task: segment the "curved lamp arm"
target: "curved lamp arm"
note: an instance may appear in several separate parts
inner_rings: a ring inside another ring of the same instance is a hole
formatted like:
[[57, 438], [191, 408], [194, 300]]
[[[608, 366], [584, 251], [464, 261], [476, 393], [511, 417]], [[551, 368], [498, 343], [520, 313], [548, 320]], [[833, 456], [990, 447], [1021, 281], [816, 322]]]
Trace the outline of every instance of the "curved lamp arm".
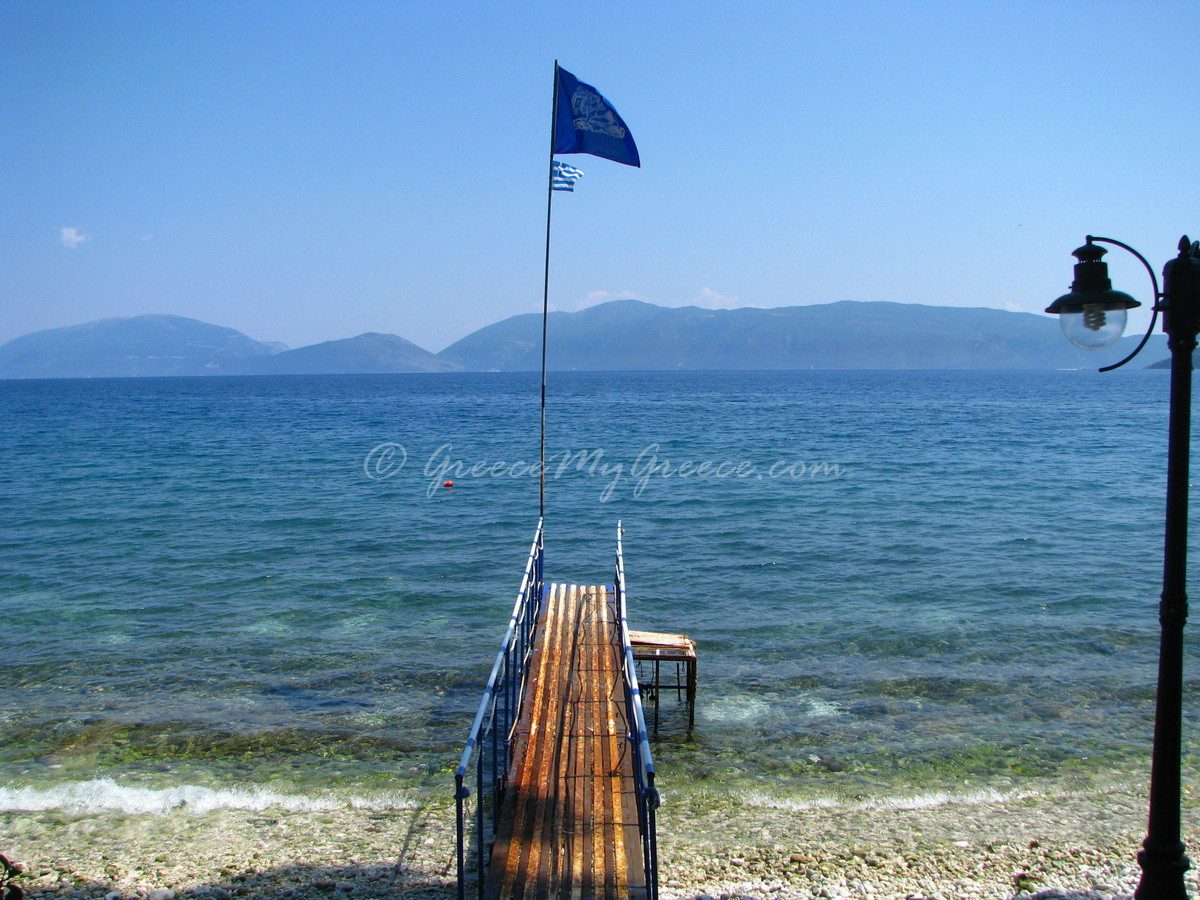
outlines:
[[1162, 298], [1156, 273], [1150, 264], [1142, 254], [1132, 247], [1116, 239], [1087, 235], [1086, 239], [1088, 243], [1105, 243], [1122, 248], [1132, 254], [1142, 263], [1149, 275], [1153, 286], [1152, 316], [1147, 331], [1135, 349], [1122, 360], [1114, 364], [1100, 368], [1099, 372], [1103, 373], [1119, 368], [1129, 362], [1141, 352], [1151, 336], [1157, 321], [1159, 310], [1158, 301]]

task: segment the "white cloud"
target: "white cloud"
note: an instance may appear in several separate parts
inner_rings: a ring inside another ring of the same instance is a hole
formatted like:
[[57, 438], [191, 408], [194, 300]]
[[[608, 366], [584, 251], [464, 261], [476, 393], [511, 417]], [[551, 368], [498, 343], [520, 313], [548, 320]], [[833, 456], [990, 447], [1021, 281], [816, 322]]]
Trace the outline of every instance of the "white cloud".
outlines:
[[91, 236], [86, 234], [81, 233], [74, 227], [62, 227], [59, 232], [59, 239], [62, 245], [72, 250], [76, 249], [80, 244], [87, 242], [91, 240]]
[[710, 309], [730, 309], [737, 308], [742, 305], [739, 296], [721, 294], [708, 287], [704, 287], [697, 296], [692, 299], [692, 305]]

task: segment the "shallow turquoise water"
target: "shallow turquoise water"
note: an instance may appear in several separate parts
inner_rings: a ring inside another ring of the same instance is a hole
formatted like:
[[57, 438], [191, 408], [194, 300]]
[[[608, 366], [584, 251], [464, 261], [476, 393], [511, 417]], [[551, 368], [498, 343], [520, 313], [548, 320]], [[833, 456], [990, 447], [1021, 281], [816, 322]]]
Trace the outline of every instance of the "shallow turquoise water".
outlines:
[[[603, 451], [593, 474], [571, 467], [548, 485], [547, 576], [560, 581], [610, 582], [616, 519], [623, 518], [634, 627], [687, 632], [701, 644], [699, 727], [693, 740], [659, 744], [660, 778], [677, 789], [797, 797], [833, 794], [867, 798], [1142, 777], [1151, 727], [1165, 461], [1166, 379], [1161, 374], [810, 372], [556, 375], [551, 382], [550, 448]], [[524, 375], [393, 376], [0, 382], [0, 654], [0, 800], [13, 806], [16, 788], [51, 789], [103, 777], [123, 786], [265, 786], [295, 794], [444, 791], [516, 591], [536, 516], [537, 482], [506, 465], [536, 457], [537, 378]], [[644, 477], [651, 454], [658, 464], [708, 460], [744, 464], [745, 477]], [[368, 478], [363, 463], [370, 449], [390, 440], [407, 448], [405, 468], [388, 479]], [[444, 458], [506, 466], [497, 478], [437, 469]], [[773, 463], [837, 466], [772, 478]]]

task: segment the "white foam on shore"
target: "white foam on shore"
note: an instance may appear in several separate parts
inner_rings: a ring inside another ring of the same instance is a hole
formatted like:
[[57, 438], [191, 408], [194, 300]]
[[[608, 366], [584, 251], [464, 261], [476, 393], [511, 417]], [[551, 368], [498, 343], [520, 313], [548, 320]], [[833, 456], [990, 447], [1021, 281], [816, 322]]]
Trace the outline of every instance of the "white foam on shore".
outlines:
[[67, 783], [47, 788], [24, 786], [0, 786], [0, 812], [31, 812], [55, 810], [73, 813], [93, 813], [116, 812], [132, 815], [160, 815], [180, 810], [199, 815], [219, 810], [239, 810], [260, 811], [270, 809], [293, 811], [315, 811], [351, 808], [364, 809], [413, 809], [417, 804], [398, 795], [386, 794], [364, 797], [309, 796], [283, 793], [257, 786], [240, 789], [217, 789], [196, 785], [182, 785], [159, 789], [122, 785], [110, 778]]
[[751, 806], [792, 811], [823, 809], [839, 809], [864, 811], [879, 810], [918, 810], [950, 805], [974, 806], [1019, 801], [1043, 795], [1036, 791], [1001, 791], [986, 789], [957, 793], [938, 792], [908, 796], [884, 797], [851, 802], [832, 798], [793, 799], [772, 797], [759, 791], [742, 795], [740, 800]]

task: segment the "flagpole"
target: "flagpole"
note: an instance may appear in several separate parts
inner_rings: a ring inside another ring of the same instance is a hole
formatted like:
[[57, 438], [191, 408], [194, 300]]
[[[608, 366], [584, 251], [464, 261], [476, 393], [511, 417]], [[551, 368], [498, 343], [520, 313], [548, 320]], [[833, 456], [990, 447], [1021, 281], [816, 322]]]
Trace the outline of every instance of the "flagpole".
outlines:
[[553, 173], [555, 129], [557, 119], [559, 66], [555, 59], [554, 70], [550, 148], [548, 172], [543, 304], [541, 364], [540, 435], [539, 497], [539, 519], [544, 519], [545, 505], [546, 410], [547, 332], [548, 310], [548, 294], [551, 236], [551, 220], [553, 189]]

